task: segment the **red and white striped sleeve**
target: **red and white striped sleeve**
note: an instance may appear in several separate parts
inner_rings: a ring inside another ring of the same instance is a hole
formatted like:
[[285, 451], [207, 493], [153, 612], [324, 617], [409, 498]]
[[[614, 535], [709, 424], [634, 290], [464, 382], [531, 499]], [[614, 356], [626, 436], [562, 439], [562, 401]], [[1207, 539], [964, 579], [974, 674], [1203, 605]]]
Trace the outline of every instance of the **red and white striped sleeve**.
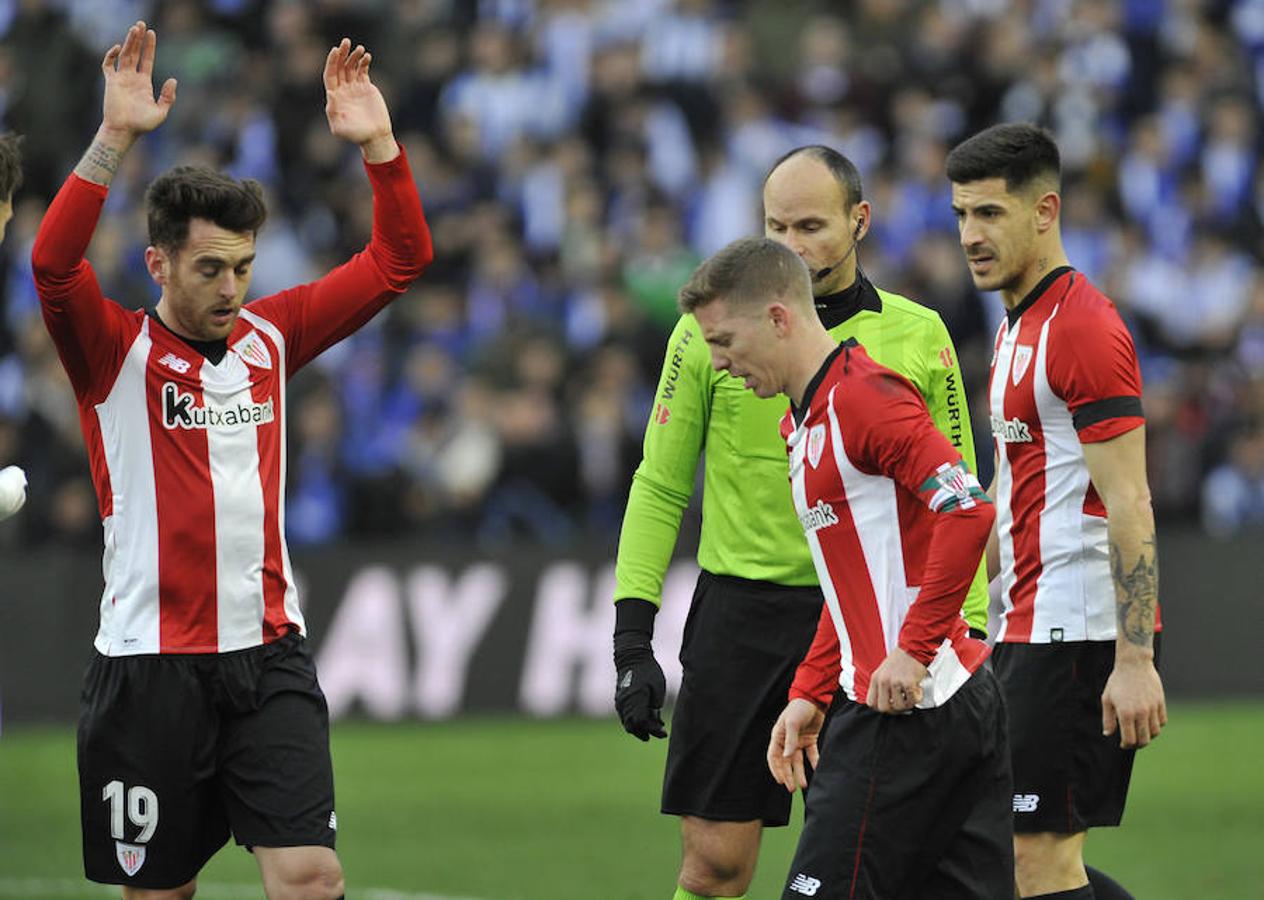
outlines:
[[1145, 424], [1141, 398], [1142, 384], [1138, 361], [1132, 337], [1114, 306], [1105, 297], [1089, 295], [1068, 303], [1053, 320], [1048, 341], [1048, 373], [1050, 388], [1066, 403], [1080, 441], [1086, 443], [1105, 441]]

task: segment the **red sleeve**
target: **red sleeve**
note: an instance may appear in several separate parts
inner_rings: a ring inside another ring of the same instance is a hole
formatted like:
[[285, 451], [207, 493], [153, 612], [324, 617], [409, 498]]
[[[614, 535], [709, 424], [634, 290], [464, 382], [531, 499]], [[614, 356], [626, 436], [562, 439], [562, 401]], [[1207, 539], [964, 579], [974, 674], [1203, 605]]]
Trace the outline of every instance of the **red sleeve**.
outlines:
[[878, 369], [859, 378], [841, 403], [850, 407], [847, 418], [855, 430], [853, 460], [896, 481], [901, 486], [921, 499], [935, 514], [918, 596], [908, 611], [899, 635], [898, 646], [927, 666], [958, 620], [967, 591], [978, 569], [995, 516], [991, 501], [956, 449], [933, 424], [921, 395], [907, 380], [888, 370]]
[[841, 652], [837, 632], [827, 604], [823, 604], [815, 638], [806, 655], [797, 668], [789, 693], [789, 699], [806, 699], [825, 709], [829, 706], [838, 687], [841, 670]]
[[71, 175], [62, 186], [39, 226], [32, 253], [32, 270], [44, 320], [79, 401], [97, 404], [107, 397], [135, 331], [134, 317], [104, 297], [92, 269], [84, 257], [108, 192], [105, 187]]
[[413, 282], [433, 258], [431, 236], [407, 159], [401, 146], [399, 156], [387, 163], [365, 165], [373, 193], [373, 235], [365, 249], [319, 280], [252, 302], [247, 308], [276, 324], [285, 336], [287, 347], [287, 374], [292, 374], [320, 353], [357, 330]]
[[1141, 400], [1142, 382], [1134, 344], [1125, 324], [1109, 301], [1100, 297], [1100, 306], [1070, 306], [1053, 319], [1048, 340], [1049, 354], [1048, 370], [1050, 387], [1067, 404], [1081, 443], [1101, 442], [1130, 431], [1144, 423]]

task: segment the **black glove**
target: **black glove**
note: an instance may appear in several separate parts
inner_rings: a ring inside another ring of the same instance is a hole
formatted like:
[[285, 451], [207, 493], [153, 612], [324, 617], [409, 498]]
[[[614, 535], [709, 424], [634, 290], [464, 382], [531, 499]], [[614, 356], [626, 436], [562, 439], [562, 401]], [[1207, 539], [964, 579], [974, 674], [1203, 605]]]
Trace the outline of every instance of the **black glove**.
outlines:
[[624, 729], [644, 742], [651, 736], [663, 738], [667, 735], [660, 713], [664, 701], [666, 688], [664, 675], [652, 652], [652, 635], [657, 607], [648, 601], [626, 597], [616, 603], [616, 624], [614, 634], [614, 660], [617, 676], [615, 698], [616, 708]]

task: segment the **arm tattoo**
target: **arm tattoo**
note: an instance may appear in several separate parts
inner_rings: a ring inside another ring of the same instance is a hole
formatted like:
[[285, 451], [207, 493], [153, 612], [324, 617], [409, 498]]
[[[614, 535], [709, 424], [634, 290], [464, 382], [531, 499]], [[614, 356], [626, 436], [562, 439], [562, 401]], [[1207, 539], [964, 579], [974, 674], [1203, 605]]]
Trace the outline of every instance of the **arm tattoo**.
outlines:
[[122, 159], [123, 153], [117, 149], [106, 145], [99, 141], [94, 141], [75, 168], [75, 173], [86, 180], [108, 186], [117, 172]]
[[1117, 597], [1117, 620], [1120, 633], [1129, 643], [1147, 648], [1152, 646], [1157, 596], [1158, 578], [1155, 539], [1152, 535], [1142, 542], [1141, 550], [1132, 569], [1127, 571], [1119, 545], [1113, 540], [1110, 544], [1111, 569]]

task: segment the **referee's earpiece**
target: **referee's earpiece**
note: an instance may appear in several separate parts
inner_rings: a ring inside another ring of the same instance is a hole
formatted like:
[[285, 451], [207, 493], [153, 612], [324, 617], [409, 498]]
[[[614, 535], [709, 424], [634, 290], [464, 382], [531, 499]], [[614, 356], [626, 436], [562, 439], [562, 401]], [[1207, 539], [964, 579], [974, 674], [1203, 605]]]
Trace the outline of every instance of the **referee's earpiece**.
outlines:
[[857, 220], [853, 233], [853, 242], [860, 240], [860, 233], [865, 223], [863, 217]]

